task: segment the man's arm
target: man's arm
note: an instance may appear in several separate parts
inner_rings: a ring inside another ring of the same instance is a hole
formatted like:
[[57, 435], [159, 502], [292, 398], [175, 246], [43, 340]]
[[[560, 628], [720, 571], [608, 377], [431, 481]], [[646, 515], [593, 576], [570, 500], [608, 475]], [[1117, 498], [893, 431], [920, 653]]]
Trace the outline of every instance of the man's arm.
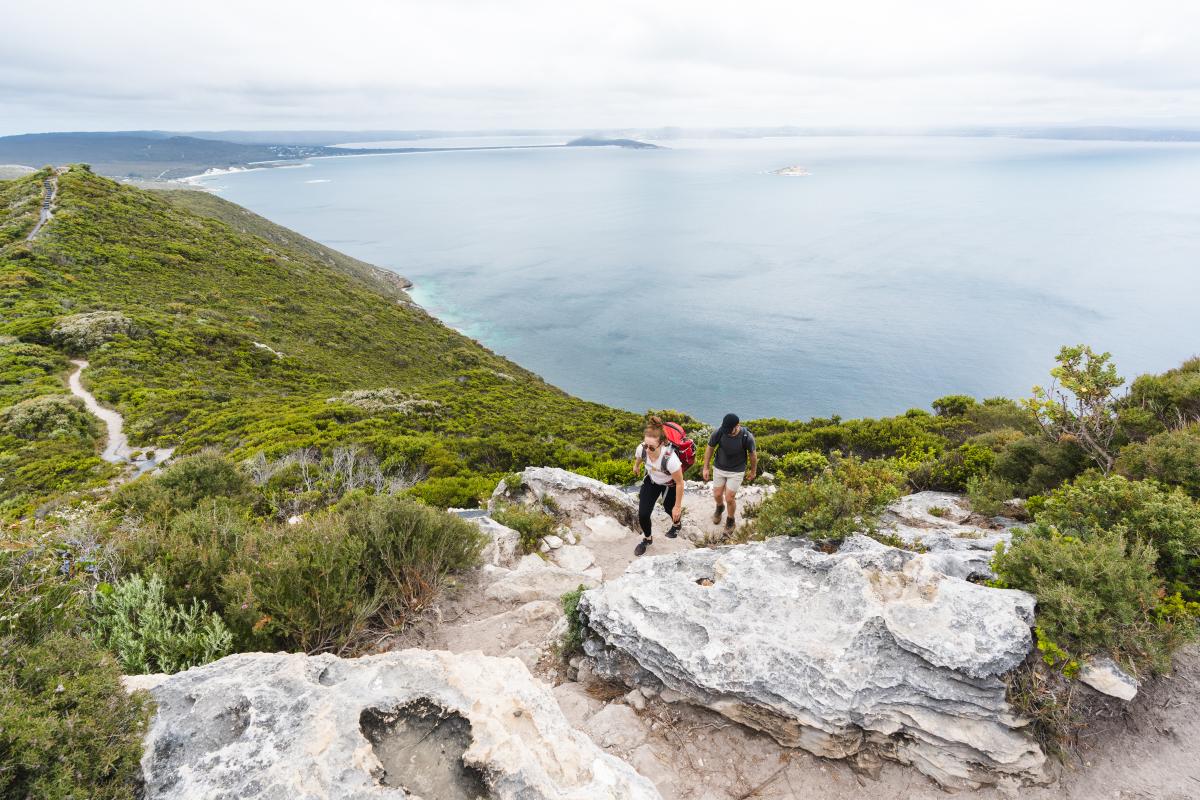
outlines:
[[749, 468], [747, 476], [747, 481], [752, 481], [755, 479], [757, 472], [757, 468], [758, 458], [756, 449], [749, 452]]
[[707, 444], [704, 453], [702, 469], [702, 478], [705, 482], [709, 480], [709, 475], [710, 463], [713, 452], [713, 448], [711, 444]]

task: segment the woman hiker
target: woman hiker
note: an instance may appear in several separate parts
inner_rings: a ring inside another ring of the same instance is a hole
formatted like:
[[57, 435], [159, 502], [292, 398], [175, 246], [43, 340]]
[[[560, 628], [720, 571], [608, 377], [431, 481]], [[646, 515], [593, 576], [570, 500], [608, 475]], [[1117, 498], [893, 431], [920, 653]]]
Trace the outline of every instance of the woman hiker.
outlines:
[[635, 556], [641, 556], [652, 543], [652, 532], [651, 517], [654, 507], [659, 498], [663, 498], [663, 508], [671, 515], [672, 525], [666, 534], [668, 538], [677, 538], [680, 527], [684, 489], [682, 463], [667, 440], [662, 421], [658, 416], [651, 416], [645, 428], [643, 441], [636, 450], [633, 467], [635, 476], [639, 475], [644, 463], [647, 473], [639, 491], [639, 521], [643, 537], [635, 549]]

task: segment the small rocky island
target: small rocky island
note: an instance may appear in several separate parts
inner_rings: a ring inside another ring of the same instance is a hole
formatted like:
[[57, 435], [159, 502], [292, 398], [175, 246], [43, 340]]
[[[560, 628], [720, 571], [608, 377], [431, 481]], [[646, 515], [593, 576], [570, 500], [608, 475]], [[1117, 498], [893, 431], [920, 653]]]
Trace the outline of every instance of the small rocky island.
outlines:
[[793, 165], [773, 171], [772, 174], [790, 177], [797, 177], [810, 176], [811, 174], [808, 170], [800, 166]]
[[591, 147], [612, 146], [630, 149], [665, 149], [658, 145], [633, 139], [623, 138], [609, 138], [590, 136], [584, 136], [568, 141], [565, 146], [572, 147]]

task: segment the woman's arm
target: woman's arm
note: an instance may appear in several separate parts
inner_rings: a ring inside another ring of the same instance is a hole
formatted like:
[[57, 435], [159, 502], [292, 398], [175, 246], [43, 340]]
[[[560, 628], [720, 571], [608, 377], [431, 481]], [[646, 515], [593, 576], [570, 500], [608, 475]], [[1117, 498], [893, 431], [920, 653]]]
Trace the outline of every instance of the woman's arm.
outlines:
[[672, 517], [673, 523], [678, 524], [681, 518], [683, 497], [684, 495], [684, 481], [682, 468], [672, 474], [676, 492], [674, 509], [672, 513]]

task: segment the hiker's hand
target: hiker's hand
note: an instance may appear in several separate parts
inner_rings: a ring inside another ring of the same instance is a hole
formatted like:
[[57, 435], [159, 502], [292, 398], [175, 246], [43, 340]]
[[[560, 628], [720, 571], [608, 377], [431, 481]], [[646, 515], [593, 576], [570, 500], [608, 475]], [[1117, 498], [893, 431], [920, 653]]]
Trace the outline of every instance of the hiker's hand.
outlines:
[[710, 481], [710, 472], [709, 468], [705, 467], [702, 471], [702, 478], [704, 482]]
[[752, 467], [748, 472], [746, 476], [747, 482], [753, 482], [756, 476], [756, 471]]
[[674, 524], [679, 524], [681, 517], [682, 508], [676, 505], [672, 513], [672, 520]]

